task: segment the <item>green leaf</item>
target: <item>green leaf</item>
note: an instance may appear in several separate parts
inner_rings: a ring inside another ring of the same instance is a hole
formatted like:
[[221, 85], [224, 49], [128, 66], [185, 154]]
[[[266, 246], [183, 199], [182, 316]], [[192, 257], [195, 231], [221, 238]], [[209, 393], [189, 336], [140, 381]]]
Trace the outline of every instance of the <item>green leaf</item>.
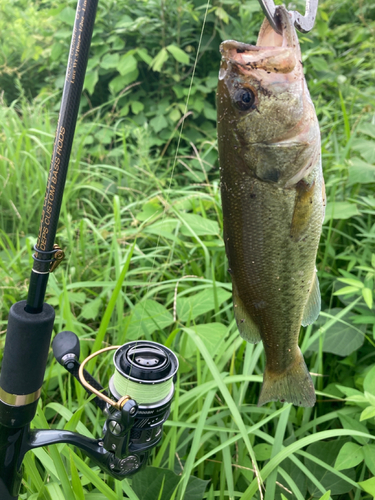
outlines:
[[332, 219], [346, 219], [360, 214], [355, 204], [348, 202], [328, 202], [326, 208], [325, 215], [324, 224], [328, 222]]
[[189, 64], [189, 58], [188, 54], [181, 49], [175, 45], [172, 44], [166, 47], [166, 48], [172, 55], [177, 61], [183, 64]]
[[[66, 500], [66, 497], [62, 491], [58, 483], [54, 482], [51, 482], [46, 485], [51, 498], [51, 499], [56, 500]], [[39, 495], [38, 496], [40, 499]]]
[[64, 22], [71, 26], [74, 24], [76, 15], [75, 10], [72, 8], [67, 6], [62, 10], [58, 16], [59, 19]]
[[144, 48], [138, 48], [137, 51], [137, 53], [139, 56], [144, 62], [150, 66], [152, 62], [152, 59], [148, 54], [147, 50]]
[[[349, 436], [357, 438], [373, 439], [373, 436], [368, 433], [366, 428], [366, 433], [359, 432], [355, 430], [337, 429], [332, 430], [315, 432], [310, 435], [300, 438], [287, 446], [267, 463], [261, 470], [261, 476], [264, 481], [270, 474], [281, 462], [294, 453], [312, 443], [318, 443], [325, 439], [331, 439], [336, 438], [339, 436]], [[258, 482], [256, 477], [241, 496], [241, 500], [251, 500], [258, 489]], [[335, 474], [344, 479], [345, 476], [338, 470]], [[348, 478], [350, 484], [355, 487], [356, 483]], [[333, 472], [336, 469], [332, 469]]]
[[144, 335], [149, 337], [155, 330], [162, 330], [173, 323], [173, 317], [163, 305], [153, 300], [148, 299], [141, 302], [137, 303], [133, 310], [130, 318], [130, 322], [128, 326], [126, 338], [127, 340], [135, 340]]
[[373, 365], [366, 375], [363, 383], [364, 391], [368, 392], [375, 396], [375, 365]]
[[216, 122], [217, 116], [217, 112], [214, 108], [210, 108], [208, 105], [208, 103], [205, 103], [203, 110], [203, 112], [204, 116], [208, 119]]
[[52, 45], [51, 54], [51, 59], [54, 61], [58, 60], [61, 55], [63, 52], [64, 47], [63, 44], [58, 41]]
[[71, 451], [71, 456], [76, 466], [81, 472], [85, 479], [92, 483], [98, 490], [104, 494], [107, 500], [118, 500], [117, 496], [107, 484], [101, 479], [99, 474], [97, 470], [91, 469], [88, 464], [87, 464], [75, 453]]
[[165, 117], [161, 114], [159, 114], [154, 117], [154, 118], [150, 120], [150, 124], [155, 131], [157, 133], [168, 126], [168, 122]]
[[139, 101], [132, 101], [131, 103], [131, 107], [132, 111], [134, 114], [138, 114], [140, 112], [144, 109], [144, 104]]
[[206, 488], [210, 481], [208, 480], [203, 480], [198, 478], [194, 476], [190, 476], [189, 479], [184, 496], [184, 500], [199, 500], [203, 499]]
[[138, 496], [135, 493], [130, 485], [128, 481], [128, 479], [124, 479], [121, 483], [122, 483], [122, 488], [125, 493], [130, 500], [139, 500]]
[[[342, 426], [345, 429], [353, 430], [363, 432], [363, 433], [367, 433], [367, 427], [356, 420], [355, 419], [348, 416], [347, 415], [339, 414], [339, 418]], [[365, 438], [360, 436], [356, 436], [353, 434], [354, 439], [360, 444], [366, 444], [369, 440]]]
[[364, 457], [363, 450], [362, 452], [362, 447], [355, 443], [351, 442], [346, 442], [342, 447], [339, 452], [334, 467], [338, 470], [348, 469], [356, 466], [363, 461]]
[[243, 420], [241, 414], [228, 389], [224, 383], [220, 372], [203, 342], [195, 333], [193, 329], [186, 329], [185, 331], [191, 336], [205, 361], [220, 390], [223, 397], [231, 413], [231, 417], [237, 427], [249, 455], [252, 461], [253, 467], [258, 478], [260, 475], [258, 466], [254, 452]]
[[[130, 264], [136, 242], [136, 240], [126, 254], [126, 259], [123, 265], [120, 276], [118, 278], [115, 284], [114, 289], [105, 311], [102, 317], [100, 325], [99, 330], [96, 336], [92, 352], [99, 350], [106, 334], [108, 326], [120, 292], [127, 272]], [[92, 370], [94, 362], [90, 366]]]
[[366, 444], [362, 448], [366, 465], [372, 474], [375, 475], [375, 444]]
[[80, 480], [79, 475], [72, 456], [73, 453], [70, 449], [70, 462], [71, 480], [74, 493], [76, 496], [77, 500], [85, 500], [85, 497], [83, 488]]
[[129, 72], [124, 75], [119, 75], [113, 79], [111, 81], [109, 85], [110, 90], [113, 95], [115, 95], [119, 93], [123, 90], [131, 83], [135, 81], [138, 77], [139, 73], [138, 69], [134, 69], [136, 70]]
[[[365, 325], [360, 325], [359, 328], [353, 325], [350, 318], [353, 313], [349, 312], [343, 316], [343, 317], [328, 328], [324, 334], [323, 347], [323, 352], [330, 352], [337, 355], [345, 357], [361, 347], [364, 341], [364, 335]], [[320, 315], [315, 324], [322, 326], [332, 320], [332, 318]], [[318, 351], [319, 347], [319, 338], [316, 338], [308, 348], [309, 351]], [[343, 309], [334, 308], [329, 311], [330, 316], [337, 316]]]
[[329, 490], [318, 500], [330, 500], [331, 496], [331, 490]]
[[205, 218], [196, 214], [180, 213], [181, 218], [186, 224], [181, 229], [182, 234], [188, 235], [192, 235], [192, 230], [197, 236], [206, 235], [213, 235], [217, 236], [220, 232], [218, 222], [216, 221]]
[[86, 294], [83, 292], [73, 292], [69, 291], [68, 294], [69, 302], [73, 304], [77, 304], [78, 305], [84, 303], [86, 300]]
[[333, 295], [338, 296], [351, 294], [357, 292], [358, 292], [359, 288], [357, 287], [352, 286], [349, 286], [341, 288], [335, 292], [334, 293]]
[[58, 475], [53, 461], [50, 455], [42, 448], [31, 449], [30, 453], [33, 453], [39, 460], [48, 473], [58, 479]]
[[212, 288], [208, 288], [197, 294], [184, 298], [186, 297], [177, 298], [177, 314], [180, 321], [185, 322], [189, 320], [194, 320], [199, 316], [206, 313], [215, 308], [215, 292], [216, 294], [217, 305], [219, 306], [231, 297], [231, 292], [229, 292], [220, 287], [216, 287], [216, 289]]
[[358, 483], [362, 489], [374, 497], [375, 497], [375, 477], [373, 477], [365, 481], [361, 482]]
[[151, 200], [150, 200], [142, 206], [142, 211], [136, 214], [136, 216], [137, 220], [142, 221], [150, 220], [150, 219], [159, 215], [163, 212], [163, 209], [158, 199], [153, 199]]
[[160, 72], [163, 65], [168, 59], [168, 51], [164, 48], [162, 48], [150, 63], [150, 66], [154, 72]]
[[[348, 482], [328, 470], [322, 465], [320, 465], [305, 457], [305, 464], [313, 474], [325, 488], [331, 490], [332, 495], [344, 494], [348, 492], [352, 489], [352, 485]], [[339, 451], [343, 444], [343, 440], [338, 439], [330, 442], [321, 442], [315, 443], [309, 446], [306, 451], [310, 454], [331, 466], [333, 466]], [[308, 481], [308, 491], [316, 498], [320, 493], [315, 485]], [[343, 474], [353, 480], [355, 479], [355, 471], [352, 468]]]
[[271, 457], [272, 450], [272, 446], [270, 444], [266, 443], [261, 443], [254, 446], [254, 452], [257, 460], [262, 461], [269, 460]]
[[348, 278], [338, 278], [338, 281], [342, 282], [349, 285], [353, 287], [359, 288], [363, 288], [364, 286], [363, 282], [359, 280]]
[[[375, 182], [375, 166], [368, 163], [364, 161], [359, 158], [353, 158], [351, 161], [352, 164], [349, 166], [349, 170], [348, 185], [350, 186], [357, 183], [360, 184], [372, 183]], [[373, 155], [374, 147], [374, 143], [369, 141], [364, 141], [372, 144], [372, 150], [371, 155]]]
[[362, 289], [362, 294], [366, 304], [371, 311], [373, 304], [373, 294], [372, 290], [366, 287]]
[[91, 300], [84, 305], [81, 310], [81, 315], [79, 316], [85, 319], [95, 319], [97, 318], [99, 313], [100, 307], [102, 304], [102, 300], [99, 298], [95, 298], [97, 299]]
[[[158, 220], [146, 227], [143, 232], [147, 233], [154, 234], [169, 238], [174, 238], [174, 232], [179, 221], [175, 219], [162, 218], [162, 220]], [[137, 217], [138, 219], [138, 214]]]
[[225, 23], [228, 24], [229, 20], [229, 17], [226, 11], [221, 7], [217, 7], [215, 10], [215, 12], [216, 16], [220, 19]]
[[[180, 477], [170, 470], [154, 467], [148, 467], [136, 474], [132, 479], [132, 488], [140, 500], [168, 500], [170, 499], [174, 491], [180, 482]], [[209, 481], [204, 481], [194, 477], [190, 477], [184, 496], [184, 500], [202, 500], [207, 485]]]
[[364, 395], [366, 399], [370, 404], [370, 405], [375, 406], [375, 396], [369, 392], [365, 390]]
[[360, 421], [366, 420], [371, 418], [375, 417], [375, 407], [373, 406], [369, 406], [363, 410], [360, 416]]
[[117, 69], [119, 62], [120, 59], [118, 53], [107, 53], [103, 58], [100, 63], [100, 67], [104, 69], [108, 69], [115, 68]]
[[95, 87], [95, 86], [98, 81], [98, 72], [99, 71], [95, 70], [93, 71], [87, 72], [85, 77], [84, 84], [84, 88], [88, 91], [91, 96], [93, 92]]
[[138, 64], [136, 59], [132, 54], [126, 53], [128, 54], [123, 55], [119, 61], [117, 68], [117, 69], [121, 75], [124, 75], [129, 73], [134, 72], [137, 70], [137, 64]]
[[179, 109], [175, 108], [169, 113], [169, 118], [174, 122], [178, 121], [180, 119], [181, 115], [181, 113]]
[[[207, 348], [210, 352], [212, 356], [214, 356], [222, 340], [224, 339], [228, 332], [228, 330], [226, 326], [220, 323], [205, 323], [207, 324], [196, 325], [190, 328], [194, 330], [195, 332], [201, 339]], [[194, 343], [189, 336], [187, 343], [185, 353], [186, 358], [188, 358], [195, 354], [196, 354], [196, 348]]]

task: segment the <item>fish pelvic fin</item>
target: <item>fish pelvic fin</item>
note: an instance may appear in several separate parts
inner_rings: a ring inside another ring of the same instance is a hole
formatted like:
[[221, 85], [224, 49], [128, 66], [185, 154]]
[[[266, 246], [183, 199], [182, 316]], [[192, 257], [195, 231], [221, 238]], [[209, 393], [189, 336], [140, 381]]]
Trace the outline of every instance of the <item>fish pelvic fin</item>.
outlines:
[[273, 401], [289, 402], [297, 406], [308, 407], [314, 406], [316, 399], [314, 387], [312, 380], [299, 347], [297, 347], [295, 359], [288, 369], [281, 373], [272, 372], [266, 365], [261, 392], [257, 406], [261, 406], [268, 402]]
[[314, 270], [313, 278], [308, 298], [303, 313], [302, 321], [301, 322], [302, 326], [306, 326], [313, 323], [318, 317], [320, 312], [321, 306], [321, 297], [320, 292], [319, 283], [316, 270]]
[[245, 340], [250, 343], [255, 344], [261, 341], [260, 331], [258, 327], [254, 321], [250, 316], [246, 310], [241, 299], [240, 298], [236, 287], [233, 282], [233, 295], [234, 313], [238, 329], [241, 336]]

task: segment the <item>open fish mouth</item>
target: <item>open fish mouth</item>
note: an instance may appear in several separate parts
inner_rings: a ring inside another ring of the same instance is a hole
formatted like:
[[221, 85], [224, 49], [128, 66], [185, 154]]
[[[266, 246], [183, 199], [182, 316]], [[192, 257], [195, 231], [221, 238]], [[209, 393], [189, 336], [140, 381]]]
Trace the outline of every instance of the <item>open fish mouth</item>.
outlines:
[[282, 34], [280, 35], [274, 31], [266, 18], [263, 22], [256, 45], [252, 45], [231, 40], [223, 42], [220, 47], [222, 58], [232, 65], [236, 66], [242, 73], [247, 74], [255, 70], [261, 70], [266, 72], [266, 74], [289, 74], [295, 69], [301, 59], [301, 55], [297, 35], [293, 25], [293, 19], [289, 12], [281, 5], [278, 10]]

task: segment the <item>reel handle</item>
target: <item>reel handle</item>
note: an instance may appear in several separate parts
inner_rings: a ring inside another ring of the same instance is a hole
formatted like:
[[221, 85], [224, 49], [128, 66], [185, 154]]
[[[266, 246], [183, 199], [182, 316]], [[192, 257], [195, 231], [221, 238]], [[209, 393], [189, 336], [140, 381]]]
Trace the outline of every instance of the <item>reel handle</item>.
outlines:
[[[81, 365], [79, 361], [80, 351], [80, 344], [78, 336], [74, 333], [70, 331], [62, 331], [56, 335], [52, 343], [53, 352], [56, 359], [69, 373], [75, 377], [78, 382], [82, 385], [79, 375], [79, 370]], [[95, 378], [85, 370], [84, 371], [85, 379], [89, 381], [92, 386], [104, 395], [108, 397], [108, 394]], [[91, 401], [104, 412], [106, 405], [105, 401], [101, 400], [98, 396]], [[93, 394], [90, 390], [83, 386], [88, 394], [92, 395]]]

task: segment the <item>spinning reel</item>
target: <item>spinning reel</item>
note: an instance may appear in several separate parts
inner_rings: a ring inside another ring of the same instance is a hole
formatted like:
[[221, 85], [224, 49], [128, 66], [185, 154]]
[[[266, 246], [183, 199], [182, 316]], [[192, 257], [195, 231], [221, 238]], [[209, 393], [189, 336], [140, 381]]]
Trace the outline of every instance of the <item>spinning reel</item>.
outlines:
[[[151, 449], [161, 441], [163, 425], [170, 413], [170, 408], [174, 392], [174, 383], [178, 366], [178, 359], [171, 350], [158, 343], [147, 341], [133, 341], [120, 346], [107, 347], [91, 355], [80, 364], [78, 360], [80, 351], [79, 339], [73, 332], [65, 331], [57, 335], [52, 344], [54, 355], [58, 362], [79, 381], [88, 393], [96, 396], [92, 400], [103, 412], [107, 418], [103, 428], [103, 437], [98, 440], [88, 440], [84, 437], [84, 450], [103, 469], [116, 479], [122, 479], [139, 471], [146, 463]], [[115, 371], [109, 382], [109, 395], [104, 389], [84, 368], [89, 361], [100, 354], [116, 349], [113, 358]], [[82, 436], [75, 434], [76, 438], [69, 436], [70, 443], [82, 448]]]

